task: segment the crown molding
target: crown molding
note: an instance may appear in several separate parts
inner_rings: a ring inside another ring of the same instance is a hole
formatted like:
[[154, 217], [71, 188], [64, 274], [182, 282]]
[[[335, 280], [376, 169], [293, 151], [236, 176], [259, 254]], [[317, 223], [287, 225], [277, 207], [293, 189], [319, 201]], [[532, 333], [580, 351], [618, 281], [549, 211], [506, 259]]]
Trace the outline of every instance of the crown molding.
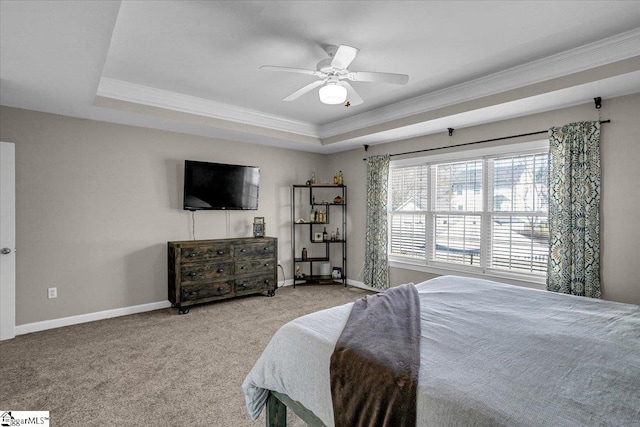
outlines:
[[105, 77], [101, 78], [97, 93], [97, 96], [170, 110], [307, 136], [315, 138], [324, 139], [411, 116], [555, 79], [627, 59], [640, 55], [640, 27], [615, 36], [489, 75], [340, 120], [320, 125], [299, 121], [201, 98]]
[[243, 108], [206, 99], [169, 91], [132, 83], [112, 78], [102, 77], [97, 92], [97, 96], [191, 114], [276, 130], [317, 138], [318, 132], [318, 127], [310, 123], [290, 119], [253, 110]]
[[570, 50], [486, 76], [383, 107], [354, 116], [322, 125], [319, 137], [323, 139], [371, 126], [454, 105], [484, 97], [535, 84], [628, 59], [640, 55], [640, 28], [630, 31]]

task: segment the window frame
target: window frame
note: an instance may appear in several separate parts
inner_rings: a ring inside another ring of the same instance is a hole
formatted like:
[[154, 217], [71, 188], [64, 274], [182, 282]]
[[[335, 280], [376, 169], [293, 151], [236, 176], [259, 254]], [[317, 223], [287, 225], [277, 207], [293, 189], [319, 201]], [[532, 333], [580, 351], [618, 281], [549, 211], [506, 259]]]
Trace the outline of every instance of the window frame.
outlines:
[[[549, 146], [548, 139], [528, 142], [493, 146], [484, 148], [435, 154], [390, 161], [390, 175], [392, 169], [406, 167], [424, 165], [432, 165], [441, 163], [479, 160], [483, 161], [482, 193], [483, 197], [482, 211], [475, 212], [481, 217], [481, 229], [480, 250], [484, 258], [479, 266], [455, 264], [432, 260], [435, 247], [435, 237], [427, 238], [425, 242], [425, 253], [424, 258], [415, 258], [391, 254], [391, 238], [393, 214], [391, 210], [392, 185], [389, 181], [388, 220], [388, 246], [387, 250], [390, 267], [399, 268], [441, 275], [449, 274], [503, 281], [507, 280], [514, 284], [543, 289], [546, 282], [546, 274], [517, 272], [493, 268], [488, 266], [488, 261], [491, 256], [489, 248], [491, 236], [491, 217], [499, 213], [490, 206], [490, 196], [493, 192], [493, 174], [489, 174], [489, 163], [487, 159], [512, 155], [519, 156], [548, 152]], [[427, 174], [429, 193], [426, 211], [408, 212], [402, 212], [409, 214], [424, 214], [426, 225], [425, 236], [434, 236], [434, 216], [438, 213], [433, 209], [435, 202], [435, 196], [432, 168]]]

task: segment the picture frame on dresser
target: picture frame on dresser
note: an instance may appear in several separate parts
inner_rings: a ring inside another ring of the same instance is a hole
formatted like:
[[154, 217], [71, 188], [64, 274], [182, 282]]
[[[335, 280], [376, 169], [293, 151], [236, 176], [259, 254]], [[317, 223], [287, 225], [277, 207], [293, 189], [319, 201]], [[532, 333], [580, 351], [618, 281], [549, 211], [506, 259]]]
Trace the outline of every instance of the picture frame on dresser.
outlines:
[[264, 218], [265, 217], [254, 217], [253, 228], [253, 235], [256, 239], [257, 238], [265, 237], [266, 233]]

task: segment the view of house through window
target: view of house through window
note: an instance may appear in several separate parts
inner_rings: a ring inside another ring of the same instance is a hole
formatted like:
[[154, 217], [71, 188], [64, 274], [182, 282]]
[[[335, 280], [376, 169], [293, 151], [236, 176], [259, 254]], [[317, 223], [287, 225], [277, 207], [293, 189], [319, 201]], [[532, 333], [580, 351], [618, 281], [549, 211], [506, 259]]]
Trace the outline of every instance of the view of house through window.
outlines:
[[390, 173], [389, 230], [389, 258], [400, 258], [430, 265], [469, 271], [504, 271], [537, 276], [546, 274], [548, 254], [548, 151], [523, 154], [506, 154], [487, 156], [461, 161], [437, 162], [406, 166], [392, 164]]

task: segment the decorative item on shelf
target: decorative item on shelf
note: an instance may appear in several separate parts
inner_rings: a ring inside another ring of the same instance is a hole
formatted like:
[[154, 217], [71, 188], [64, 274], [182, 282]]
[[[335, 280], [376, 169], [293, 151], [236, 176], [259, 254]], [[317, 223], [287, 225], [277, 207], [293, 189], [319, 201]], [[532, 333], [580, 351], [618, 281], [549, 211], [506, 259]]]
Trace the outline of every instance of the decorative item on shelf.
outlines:
[[339, 227], [336, 231], [336, 240], [338, 240], [339, 242], [340, 238], [340, 230]]
[[302, 249], [302, 260], [305, 261], [308, 259], [308, 256], [306, 247], [305, 247], [303, 248]]
[[316, 179], [315, 172], [312, 172], [311, 178], [310, 180], [310, 184], [312, 185], [316, 184]]
[[265, 229], [266, 225], [264, 219], [264, 217], [254, 217], [253, 229], [253, 233], [254, 237], [265, 237]]
[[316, 232], [314, 235], [314, 242], [322, 242], [323, 240], [323, 234], [319, 232]]
[[332, 241], [336, 241], [336, 233], [332, 231], [331, 233], [330, 240]]
[[338, 176], [337, 171], [335, 174], [334, 172], [333, 180], [333, 184], [336, 185], [338, 184]]
[[304, 218], [300, 218], [295, 221], [295, 222], [299, 224], [303, 224], [307, 222], [306, 221]]
[[326, 242], [327, 240], [328, 242], [328, 234], [325, 226], [322, 234], [322, 241]]
[[324, 262], [319, 264], [319, 270], [320, 276], [327, 279], [331, 277], [331, 267], [329, 262]]
[[343, 198], [341, 196], [337, 196], [336, 198], [335, 196], [333, 203], [336, 204], [342, 204], [343, 202]]
[[316, 204], [315, 199], [315, 195], [313, 195], [312, 198], [312, 204], [315, 205]]
[[338, 176], [338, 185], [340, 185], [342, 186], [344, 182], [343, 178], [343, 174], [341, 170], [340, 169]]
[[301, 268], [300, 265], [296, 265], [295, 274], [295, 278], [298, 279], [304, 279], [305, 276], [304, 273], [301, 272]]
[[313, 223], [316, 221], [316, 211], [315, 211], [312, 206], [310, 213], [310, 217], [309, 220], [312, 224]]
[[342, 268], [340, 267], [333, 267], [332, 272], [332, 278], [335, 279], [341, 279], [342, 277]]

